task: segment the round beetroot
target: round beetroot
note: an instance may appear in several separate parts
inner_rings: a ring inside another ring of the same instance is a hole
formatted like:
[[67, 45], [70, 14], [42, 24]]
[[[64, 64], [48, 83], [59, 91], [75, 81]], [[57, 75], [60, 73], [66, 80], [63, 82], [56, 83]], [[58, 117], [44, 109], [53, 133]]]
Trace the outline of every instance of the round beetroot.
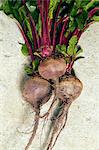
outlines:
[[25, 82], [22, 93], [24, 98], [27, 99], [25, 100], [32, 104], [35, 108], [42, 105], [48, 101], [51, 95], [50, 95], [52, 91], [51, 86], [49, 82], [39, 77], [32, 77], [30, 78]]
[[41, 62], [40, 63], [39, 67], [38, 68], [39, 74], [44, 78], [49, 80], [50, 79], [55, 79], [59, 77], [60, 77], [65, 74], [66, 70], [66, 63], [64, 59], [62, 58], [55, 59], [51, 58], [48, 58], [48, 59]]
[[71, 77], [67, 77], [62, 79], [61, 80], [59, 84], [58, 86], [57, 84], [57, 91], [56, 89], [58, 97], [62, 100], [64, 101], [65, 100], [71, 100], [72, 101], [79, 97], [79, 96], [81, 93], [83, 86], [82, 82], [77, 78], [73, 76], [69, 76]]

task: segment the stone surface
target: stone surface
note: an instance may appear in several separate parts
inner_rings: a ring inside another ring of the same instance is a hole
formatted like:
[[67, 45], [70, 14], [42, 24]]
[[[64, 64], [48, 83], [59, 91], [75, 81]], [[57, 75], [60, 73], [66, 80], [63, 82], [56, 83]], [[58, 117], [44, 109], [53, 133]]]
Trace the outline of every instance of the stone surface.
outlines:
[[[20, 50], [21, 46], [17, 42], [23, 42], [23, 39], [16, 25], [13, 20], [6, 16], [4, 13], [0, 12], [0, 150], [23, 150], [31, 134], [23, 134], [18, 132], [18, 130], [23, 131], [31, 130], [33, 123], [33, 115], [34, 117], [33, 111], [31, 107], [28, 103], [24, 102], [21, 95], [20, 86], [20, 82], [23, 76], [24, 76], [23, 67], [26, 62], [26, 58], [22, 55]], [[77, 76], [83, 81], [84, 87], [83, 91], [80, 97], [72, 105], [69, 112], [67, 125], [61, 134], [53, 150], [94, 150], [99, 150], [99, 49], [98, 51], [99, 45], [99, 23], [94, 23], [96, 24], [91, 25], [89, 29], [83, 34], [79, 42], [84, 50], [82, 55], [86, 57], [85, 58], [77, 61], [75, 64], [75, 68]], [[40, 150], [40, 136], [43, 122], [41, 122], [36, 138], [31, 147], [30, 150]]]

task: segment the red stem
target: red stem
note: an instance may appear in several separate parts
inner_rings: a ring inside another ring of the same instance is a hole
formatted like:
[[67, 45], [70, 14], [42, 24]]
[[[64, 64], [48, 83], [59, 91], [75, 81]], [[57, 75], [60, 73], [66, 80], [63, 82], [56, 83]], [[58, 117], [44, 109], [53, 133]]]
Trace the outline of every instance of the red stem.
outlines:
[[[93, 21], [91, 22], [86, 24], [84, 28], [81, 30], [77, 28], [75, 30], [73, 33], [74, 36], [75, 34], [78, 38], [78, 41], [84, 31], [93, 23], [95, 22]], [[90, 19], [96, 12], [97, 10], [98, 12], [99, 8], [95, 7], [97, 8], [92, 9], [89, 13], [88, 15], [88, 19]], [[71, 73], [72, 68], [74, 63], [72, 60], [71, 63], [68, 64], [66, 70], [67, 73]]]
[[[37, 34], [35, 23], [31, 15], [29, 13], [29, 15], [32, 25], [31, 24], [32, 32], [34, 32], [34, 34], [32, 33], [33, 38], [34, 36], [35, 33], [35, 42], [37, 40], [38, 49], [40, 47], [40, 43], [38, 33]], [[32, 29], [32, 27], [33, 27], [33, 28]]]
[[61, 33], [60, 38], [59, 44], [62, 44], [63, 35], [67, 24], [69, 19], [68, 15], [63, 25]]
[[[95, 21], [93, 21], [89, 23], [86, 23], [85, 27], [81, 30], [77, 28], [75, 30], [73, 34], [74, 36], [75, 34], [78, 38], [78, 41], [84, 31]], [[98, 12], [99, 8], [97, 7], [93, 9], [88, 13], [88, 18], [89, 20], [92, 16], [93, 18], [93, 16], [96, 12], [97, 10]]]
[[88, 15], [88, 19], [90, 19], [96, 12], [97, 11], [99, 10], [99, 7], [96, 7], [94, 8], [90, 11]]
[[62, 0], [60, 0], [60, 2], [58, 6], [58, 8], [56, 14], [54, 27], [53, 36], [53, 43], [52, 41], [53, 45], [53, 49], [55, 49], [55, 45], [56, 41], [55, 42], [56, 38], [55, 40], [56, 36], [56, 32], [57, 24], [56, 20], [59, 14], [60, 9], [62, 2]]
[[68, 17], [66, 16], [62, 18], [58, 21], [57, 22], [57, 26], [64, 21], [66, 21], [64, 20]]
[[56, 30], [57, 23], [56, 21], [54, 25], [53, 38], [53, 49], [55, 49], [55, 42]]
[[[37, 0], [38, 5], [37, 3], [37, 5], [40, 12], [41, 20], [43, 22], [42, 12], [42, 8], [40, 7], [42, 7], [41, 2], [40, 0]], [[41, 45], [43, 45], [43, 39], [41, 38]], [[41, 34], [42, 36], [41, 37], [43, 37], [43, 32], [41, 30]], [[43, 31], [43, 26], [42, 29]]]
[[50, 19], [48, 17], [49, 8], [50, 0], [47, 0], [47, 8], [46, 6], [47, 10], [47, 20], [46, 18], [47, 22], [47, 31], [48, 37], [49, 45], [51, 45], [51, 40], [50, 36], [49, 27]]
[[80, 29], [76, 28], [73, 34], [73, 37], [75, 34], [77, 37], [80, 31]]
[[50, 46], [50, 38], [48, 28], [48, 12], [49, 4], [49, 0], [44, 1], [42, 0], [44, 2], [42, 2], [44, 7], [43, 12], [43, 18], [45, 19], [43, 23], [44, 27], [43, 29], [44, 35], [43, 34], [44, 41], [44, 45], [46, 45]]
[[53, 38], [53, 49], [55, 49], [55, 41], [56, 29], [58, 25], [64, 21], [67, 17], [68, 16], [61, 18], [57, 23], [56, 21], [54, 25]]
[[49, 0], [44, 1], [42, 0], [37, 0], [38, 4], [38, 7], [39, 9], [42, 22], [42, 45], [45, 46], [43, 45], [47, 46], [45, 45], [50, 45], [50, 37], [48, 29], [48, 21], [49, 23], [48, 16], [48, 12], [49, 4]]
[[87, 24], [86, 25], [81, 32], [80, 30], [79, 32], [78, 37], [78, 41], [84, 31], [93, 23], [95, 22], [93, 21], [91, 22]]
[[73, 67], [74, 61], [72, 61], [68, 64], [67, 65], [66, 72], [70, 74], [71, 74], [71, 71]]
[[[82, 31], [79, 31], [78, 36], [77, 34], [78, 38], [79, 39], [84, 31], [93, 23], [95, 22], [93, 21], [91, 22], [86, 24], [84, 28], [83, 27]], [[97, 7], [93, 9], [89, 12], [88, 17], [89, 20], [92, 16], [93, 18], [93, 16], [96, 12], [97, 10], [98, 12], [99, 8]], [[76, 28], [76, 30], [77, 30], [77, 29]]]
[[[24, 5], [27, 11], [29, 17], [30, 25], [32, 30], [32, 34], [34, 42], [34, 49], [37, 49], [37, 46], [39, 48], [40, 47], [40, 43], [37, 31], [36, 30], [35, 22], [34, 21], [30, 13], [28, 8], [27, 7], [25, 3], [24, 4]], [[23, 0], [23, 1], [24, 1], [25, 0]], [[36, 46], [36, 44], [37, 44], [37, 45]]]
[[32, 62], [34, 60], [33, 51], [32, 53], [32, 48], [24, 32], [19, 23], [16, 23], [22, 34], [26, 44], [29, 50], [29, 54], [30, 54]]

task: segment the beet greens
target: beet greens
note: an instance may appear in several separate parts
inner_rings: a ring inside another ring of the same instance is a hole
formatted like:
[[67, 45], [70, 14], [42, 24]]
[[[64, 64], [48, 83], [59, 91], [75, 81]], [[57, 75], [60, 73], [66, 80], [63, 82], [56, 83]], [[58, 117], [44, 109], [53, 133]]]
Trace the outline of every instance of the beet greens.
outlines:
[[[55, 53], [55, 52], [59, 53], [64, 56], [64, 57], [66, 61], [68, 67], [69, 65], [69, 71], [71, 71], [74, 61], [74, 60], [78, 60], [78, 58], [82, 58], [83, 57], [74, 58], [81, 52], [82, 52], [81, 48], [77, 45], [78, 41], [82, 34], [89, 26], [91, 24], [99, 20], [99, 4], [98, 0], [92, 0], [94, 1], [88, 0], [55, 0], [57, 1], [51, 0], [19, 0], [21, 1], [13, 0], [5, 0], [1, 7], [1, 11], [2, 10], [8, 15], [15, 18], [18, 21], [17, 24], [22, 34], [26, 44], [22, 44], [22, 53], [25, 55], [30, 55], [31, 57], [31, 61], [33, 65], [32, 67], [33, 69], [32, 71], [30, 68], [30, 74], [34, 72], [37, 67], [33, 68], [33, 66], [38, 65], [40, 60], [44, 58], [44, 57], [48, 57]], [[67, 70], [68, 72], [68, 68], [67, 66]]]

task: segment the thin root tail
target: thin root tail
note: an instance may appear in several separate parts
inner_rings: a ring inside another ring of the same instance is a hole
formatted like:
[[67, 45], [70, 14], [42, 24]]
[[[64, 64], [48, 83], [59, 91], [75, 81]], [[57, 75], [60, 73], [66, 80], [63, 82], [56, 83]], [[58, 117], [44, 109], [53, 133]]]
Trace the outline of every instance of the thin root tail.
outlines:
[[30, 137], [29, 141], [26, 146], [25, 149], [25, 150], [29, 150], [28, 149], [32, 143], [33, 140], [36, 134], [36, 132], [38, 128], [39, 122], [39, 118], [40, 110], [39, 108], [36, 112], [35, 117], [35, 123], [33, 128], [31, 137]]
[[60, 112], [58, 116], [54, 121], [54, 125], [53, 123], [52, 128], [50, 134], [48, 138], [47, 146], [46, 150], [52, 150], [52, 149], [54, 146], [61, 132], [64, 128], [66, 124], [67, 120], [68, 110], [71, 104], [65, 104]]

